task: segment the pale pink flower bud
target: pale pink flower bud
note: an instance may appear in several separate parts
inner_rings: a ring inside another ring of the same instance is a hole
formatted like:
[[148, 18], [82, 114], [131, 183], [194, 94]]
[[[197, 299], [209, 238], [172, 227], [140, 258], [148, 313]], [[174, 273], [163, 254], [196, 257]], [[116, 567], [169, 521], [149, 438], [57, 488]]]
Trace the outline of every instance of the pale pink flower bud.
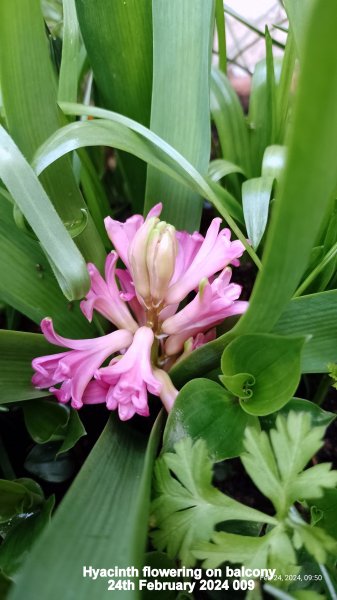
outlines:
[[171, 379], [167, 373], [163, 369], [154, 368], [153, 372], [156, 378], [162, 385], [162, 387], [159, 395], [162, 402], [167, 412], [169, 412], [172, 408], [176, 398], [178, 394], [178, 390], [174, 386]]
[[145, 221], [145, 222], [139, 229], [133, 239], [129, 247], [128, 258], [137, 296], [140, 302], [143, 302], [147, 308], [150, 304], [151, 295], [150, 284], [150, 280], [147, 267], [147, 248], [150, 234], [158, 222], [158, 218], [153, 217]]
[[174, 227], [164, 222], [159, 222], [150, 233], [147, 248], [147, 254], [146, 259], [149, 277], [152, 302], [154, 306], [158, 306], [163, 299], [167, 291], [175, 269], [175, 263], [177, 251], [177, 244]]

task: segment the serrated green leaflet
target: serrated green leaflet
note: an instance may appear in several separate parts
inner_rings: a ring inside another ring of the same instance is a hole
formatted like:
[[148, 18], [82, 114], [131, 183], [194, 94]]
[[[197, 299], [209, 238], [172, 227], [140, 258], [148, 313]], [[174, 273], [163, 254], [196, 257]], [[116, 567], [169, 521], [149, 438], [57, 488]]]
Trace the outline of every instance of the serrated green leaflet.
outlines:
[[[170, 0], [170, 2], [156, 1], [152, 3], [153, 15], [153, 80], [150, 128], [177, 150], [202, 174], [206, 174], [210, 151], [209, 91], [211, 39], [213, 31], [213, 22], [214, 4], [213, 0]], [[194, 231], [199, 228], [202, 209], [202, 197], [151, 166], [148, 169], [146, 192], [145, 213], [158, 202], [158, 197], [164, 203], [163, 218], [180, 229]]]
[[[28, 557], [9, 596], [11, 600], [21, 599], [24, 595], [26, 600], [36, 600], [36, 593], [51, 600], [62, 598], [69, 600], [79, 596], [84, 600], [98, 597], [102, 600], [111, 597], [105, 577], [95, 581], [83, 577], [83, 566], [96, 565], [106, 569], [112, 565], [141, 567], [145, 545], [152, 464], [160, 431], [157, 425], [146, 449], [146, 438], [117, 420], [110, 419], [104, 431], [58, 510], [50, 526], [41, 536]], [[129, 599], [138, 598], [138, 591], [123, 592], [123, 598]]]

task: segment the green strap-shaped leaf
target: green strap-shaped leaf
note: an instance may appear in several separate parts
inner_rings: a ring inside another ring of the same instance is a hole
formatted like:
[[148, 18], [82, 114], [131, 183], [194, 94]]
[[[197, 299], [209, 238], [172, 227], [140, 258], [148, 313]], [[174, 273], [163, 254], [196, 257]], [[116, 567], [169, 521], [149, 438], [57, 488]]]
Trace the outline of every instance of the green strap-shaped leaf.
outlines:
[[271, 330], [289, 301], [297, 286], [309, 259], [314, 240], [319, 231], [336, 184], [335, 156], [337, 152], [337, 39], [334, 32], [334, 28], [337, 18], [337, 3], [333, 0], [326, 0], [313, 11], [305, 47], [293, 117], [293, 130], [290, 138], [288, 157], [266, 243], [266, 247], [263, 259], [263, 269], [258, 276], [248, 311], [240, 321], [235, 333], [267, 332]]
[[[152, 467], [160, 432], [159, 423], [155, 426], [146, 450], [146, 438], [123, 423], [111, 418], [93, 450], [59, 508], [49, 528], [44, 531], [28, 557], [9, 596], [10, 600], [35, 600], [39, 597], [51, 600], [80, 598], [84, 600], [95, 598], [102, 600], [111, 598], [111, 593], [108, 589], [108, 581], [111, 577], [92, 579], [83, 576], [83, 567], [106, 568], [134, 566], [141, 569], [146, 540]], [[122, 592], [126, 600], [138, 598], [138, 590]]]
[[32, 359], [39, 356], [50, 354], [54, 352], [59, 352], [60, 348], [55, 347], [48, 343], [42, 335], [30, 333], [0, 330], [0, 403], [18, 402], [24, 400], [28, 400], [49, 395], [49, 392], [38, 390], [32, 386], [31, 380], [33, 373], [31, 365]]
[[[29, 161], [40, 144], [65, 122], [57, 105], [57, 82], [50, 57], [47, 37], [39, 0], [6, 0], [0, 3], [0, 79], [3, 104], [9, 133], [25, 157]], [[41, 178], [45, 190], [64, 223], [69, 224], [81, 218], [81, 209], [86, 207], [73, 173], [70, 157], [65, 157], [52, 166]], [[104, 247], [90, 217], [87, 226], [75, 242], [87, 260], [93, 262], [99, 267], [103, 266], [105, 257]]]
[[[313, 336], [305, 343], [302, 354], [301, 369], [302, 373], [328, 372], [328, 362], [336, 362], [337, 354], [337, 320], [336, 316], [337, 290], [300, 297], [291, 301], [274, 327], [273, 332], [281, 335], [308, 336]], [[181, 386], [190, 379], [206, 373], [219, 365], [221, 354], [224, 348], [236, 335], [233, 329], [230, 335], [226, 334], [216, 340], [197, 350], [188, 358], [181, 361], [170, 373], [176, 385]]]
[[[209, 89], [211, 40], [213, 33], [214, 0], [169, 0], [154, 0], [152, 4], [153, 12], [153, 82], [151, 112], [151, 129], [174, 147], [184, 156], [203, 174], [207, 173], [210, 151]], [[160, 199], [164, 203], [163, 218], [178, 228], [193, 231], [199, 228], [202, 209], [202, 198], [166, 175], [150, 166], [148, 170], [146, 193], [145, 213]]]
[[34, 172], [4, 128], [0, 127], [0, 176], [20, 209], [40, 241], [62, 290], [66, 297], [70, 300], [83, 297], [89, 288], [89, 278], [84, 260], [61, 220]]
[[80, 52], [80, 34], [76, 11], [75, 0], [65, 0], [63, 3], [63, 18], [64, 24], [62, 50], [62, 57], [59, 80], [58, 93], [58, 101], [64, 101], [77, 102], [78, 75]]
[[0, 198], [0, 256], [5, 258], [0, 259], [0, 299], [39, 324], [44, 317], [52, 317], [57, 331], [68, 337], [93, 337], [97, 334], [96, 327], [88, 322], [81, 312], [77, 303], [69, 303], [61, 292], [47, 259], [38, 242], [17, 227], [14, 222], [12, 214], [13, 210], [12, 205], [6, 200]]
[[[97, 0], [93, 1], [75, 0], [81, 31], [98, 89], [99, 103], [107, 108], [121, 113], [147, 126], [150, 122], [152, 75], [152, 0]], [[143, 208], [146, 177], [146, 166], [134, 157], [122, 154], [121, 160], [127, 183], [134, 212], [142, 212]]]

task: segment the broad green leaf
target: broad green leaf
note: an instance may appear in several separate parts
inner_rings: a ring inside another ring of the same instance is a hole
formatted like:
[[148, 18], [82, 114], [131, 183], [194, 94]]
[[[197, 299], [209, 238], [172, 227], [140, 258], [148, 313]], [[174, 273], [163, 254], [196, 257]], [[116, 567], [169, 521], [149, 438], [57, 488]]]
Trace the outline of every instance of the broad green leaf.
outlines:
[[[301, 369], [303, 373], [328, 372], [328, 363], [335, 361], [336, 353], [337, 323], [336, 316], [337, 290], [301, 297], [291, 301], [274, 327], [273, 332], [279, 335], [312, 336], [305, 344], [302, 352]], [[191, 356], [183, 360], [169, 372], [173, 379], [176, 386], [180, 387], [190, 379], [204, 374], [218, 367], [223, 349], [235, 336], [232, 330], [230, 335], [226, 334], [214, 341], [193, 352]]]
[[266, 242], [266, 246], [263, 258], [263, 268], [257, 279], [249, 308], [236, 327], [235, 334], [270, 331], [280, 316], [295, 290], [308, 262], [314, 239], [318, 233], [336, 184], [335, 164], [332, 157], [337, 153], [337, 114], [335, 109], [337, 101], [337, 39], [334, 33], [334, 24], [337, 18], [337, 4], [332, 0], [328, 0], [323, 4], [315, 5], [308, 32], [298, 85], [297, 96], [294, 109], [292, 132], [289, 141], [288, 157]]
[[[184, 156], [203, 175], [207, 173], [210, 153], [210, 115], [209, 98], [211, 49], [213, 33], [214, 7], [214, 0], [170, 0], [152, 1], [153, 33], [153, 79], [150, 128]], [[161, 172], [150, 166], [148, 170], [146, 192], [145, 213], [161, 199], [164, 205], [163, 218], [180, 229], [192, 231], [199, 229], [202, 210], [202, 197]]]
[[16, 227], [13, 220], [11, 206], [8, 202], [0, 198], [0, 256], [6, 256], [6, 260], [0, 260], [0, 299], [39, 324], [44, 317], [49, 316], [53, 318], [55, 328], [62, 334], [69, 337], [93, 337], [96, 333], [95, 325], [89, 324], [82, 314], [77, 304], [68, 302], [63, 295], [51, 270], [49, 263], [38, 242]]
[[0, 176], [38, 238], [48, 258], [54, 273], [65, 296], [70, 300], [83, 297], [89, 288], [89, 278], [84, 260], [71, 238], [34, 172], [26, 161], [24, 157], [6, 131], [1, 126], [0, 131]]
[[312, 426], [324, 426], [326, 427], [331, 424], [336, 417], [334, 413], [324, 410], [319, 406], [313, 402], [299, 398], [292, 398], [286, 405], [282, 407], [278, 413], [273, 413], [261, 419], [260, 421], [263, 428], [268, 430], [275, 426], [276, 418], [279, 413], [286, 415], [290, 412], [300, 413], [301, 412], [307, 413], [310, 415]]
[[299, 546], [303, 546], [311, 556], [312, 555], [318, 564], [326, 564], [328, 557], [328, 553], [336, 557], [337, 549], [337, 541], [331, 537], [323, 530], [321, 528], [308, 526], [307, 523], [295, 525], [294, 544]]
[[[94, 77], [99, 93], [99, 104], [133, 119], [149, 127], [150, 119], [152, 80], [152, 4], [150, 0], [96, 0], [92, 2], [76, 0], [76, 7], [82, 35], [94, 73]], [[125, 174], [134, 212], [142, 212], [143, 208], [146, 174], [146, 166], [132, 156], [124, 155], [120, 157]]]
[[[40, 144], [65, 122], [57, 105], [57, 84], [49, 52], [47, 37], [39, 0], [13, 0], [0, 3], [0, 83], [8, 130], [13, 139], [25, 157], [29, 162]], [[75, 179], [69, 157], [64, 157], [44, 173], [41, 180], [46, 192], [63, 222], [70, 223], [79, 219], [81, 209], [86, 207]], [[76, 239], [76, 243], [86, 260], [94, 262], [99, 268], [103, 265], [105, 256], [104, 248], [90, 217], [88, 225], [81, 235]], [[49, 225], [52, 236], [51, 226], [53, 219]], [[63, 241], [60, 237], [60, 247]]]
[[284, 170], [286, 164], [287, 150], [286, 146], [278, 145], [271, 145], [266, 148], [263, 156], [262, 165], [262, 177], [271, 177], [276, 179], [280, 178]]
[[247, 472], [259, 490], [271, 500], [277, 512], [278, 518], [285, 518], [294, 501], [323, 496], [323, 488], [334, 488], [337, 482], [337, 471], [330, 471], [330, 464], [322, 463], [303, 471], [310, 459], [322, 446], [325, 427], [312, 427], [309, 413], [298, 413], [290, 412], [286, 418], [282, 415], [277, 416], [276, 428], [271, 430], [268, 435], [265, 431], [260, 432], [250, 428], [246, 429], [244, 444], [246, 451], [241, 458], [243, 464]]
[[[151, 436], [146, 453], [146, 439], [123, 423], [110, 419], [104, 431], [61, 504], [49, 528], [44, 531], [28, 557], [9, 596], [10, 600], [36, 600], [37, 588], [40, 596], [53, 600], [76, 597], [86, 600], [98, 597], [102, 600], [111, 598], [106, 579], [91, 580], [83, 577], [83, 566], [98, 565], [126, 567], [132, 565], [139, 569], [142, 565], [145, 547], [152, 466], [160, 431], [158, 425]], [[138, 598], [138, 592], [123, 592], [123, 599]]]
[[276, 411], [286, 404], [294, 394], [299, 383], [301, 373], [300, 368], [300, 357], [305, 338], [285, 337], [268, 334], [254, 334], [239, 337], [234, 340], [225, 348], [221, 360], [221, 368], [224, 374], [219, 378], [225, 386], [235, 395], [239, 397], [242, 408], [250, 414], [262, 416]]
[[169, 415], [164, 433], [163, 444], [163, 451], [171, 451], [176, 443], [183, 438], [188, 436], [195, 440], [201, 438], [205, 440], [211, 457], [216, 461], [237, 456], [242, 452], [244, 431], [247, 425], [258, 425], [258, 420], [250, 416], [242, 410], [238, 401], [224, 390], [222, 386], [206, 379], [195, 379], [187, 384], [180, 392]]
[[227, 77], [217, 69], [213, 68], [211, 74], [211, 113], [217, 129], [222, 153], [222, 158], [240, 166], [247, 176], [251, 176], [250, 156], [248, 134], [248, 130], [240, 102]]
[[155, 481], [154, 488], [155, 498], [152, 504], [152, 514], [153, 524], [156, 528], [151, 535], [156, 548], [161, 551], [166, 550], [170, 558], [179, 557], [186, 566], [195, 565], [195, 558], [192, 552], [193, 546], [199, 541], [209, 539], [216, 524], [221, 522], [236, 520], [275, 523], [272, 517], [248, 507], [223, 494], [211, 485], [212, 475], [212, 462], [209, 458], [205, 441], [200, 439], [193, 443], [187, 436], [175, 445], [175, 453], [165, 453], [157, 460], [155, 468]]
[[272, 177], [265, 176], [251, 179], [244, 182], [242, 186], [242, 201], [245, 221], [248, 237], [251, 242], [254, 249], [258, 247], [267, 225], [270, 199], [274, 180]]
[[305, 344], [303, 348], [301, 367], [301, 371], [305, 373], [311, 373], [328, 372], [328, 363], [335, 359], [336, 355], [336, 349], [337, 325], [335, 313], [335, 309], [337, 298], [337, 291], [334, 290], [326, 292], [320, 293], [297, 298], [291, 302], [274, 327], [274, 332], [283, 335], [305, 336], [310, 335], [312, 336]]
[[48, 443], [41, 445], [40, 444], [33, 446], [25, 460], [24, 467], [28, 472], [45, 481], [53, 483], [61, 483], [71, 478], [74, 474], [75, 470], [75, 466], [74, 462], [69, 454], [64, 454], [58, 456], [59, 443], [55, 442], [48, 442]]
[[26, 515], [15, 524], [11, 528], [5, 539], [0, 546], [0, 570], [8, 576], [13, 576], [25, 561], [34, 543], [44, 529], [49, 523], [54, 504], [54, 498], [52, 496], [40, 506], [38, 512], [36, 509], [33, 514]]
[[2, 479], [0, 482], [0, 489], [1, 493], [0, 502], [0, 522], [5, 523], [17, 514], [28, 512], [41, 505], [43, 498], [43, 492], [35, 482], [32, 488], [30, 484], [30, 480], [26, 479], [19, 479], [14, 481], [10, 481]]
[[315, 6], [318, 4], [317, 0], [308, 0], [304, 3], [299, 3], [298, 0], [285, 0], [284, 4], [290, 24], [295, 40], [298, 55], [302, 60], [305, 49], [305, 43], [308, 36], [308, 30], [310, 23], [310, 18]]
[[66, 406], [55, 401], [45, 399], [41, 401], [24, 402], [23, 407], [24, 419], [28, 432], [34, 441], [40, 444], [51, 441], [56, 441], [64, 438], [64, 431], [69, 419], [69, 408]]
[[337, 496], [337, 489], [326, 489], [322, 497], [308, 502], [311, 507], [316, 509], [316, 511], [320, 511], [320, 518], [318, 521], [318, 525], [322, 528], [334, 538], [337, 539], [337, 516], [336, 512]]
[[42, 396], [48, 396], [48, 392], [35, 389], [31, 382], [33, 371], [31, 365], [32, 359], [38, 356], [50, 354], [54, 351], [59, 352], [59, 348], [51, 345], [46, 341], [42, 335], [30, 333], [0, 330], [0, 403], [16, 402], [38, 398]]
[[65, 434], [64, 439], [61, 446], [57, 452], [56, 457], [74, 447], [78, 440], [82, 437], [86, 435], [86, 431], [79, 416], [77, 410], [71, 409], [66, 431]]

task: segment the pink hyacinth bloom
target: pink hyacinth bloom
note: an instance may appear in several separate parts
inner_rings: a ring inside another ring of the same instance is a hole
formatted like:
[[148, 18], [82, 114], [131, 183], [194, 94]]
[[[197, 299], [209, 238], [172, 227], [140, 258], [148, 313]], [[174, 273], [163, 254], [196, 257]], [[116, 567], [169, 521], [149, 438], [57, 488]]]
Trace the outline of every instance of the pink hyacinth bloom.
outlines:
[[[32, 362], [32, 367], [37, 372], [33, 375], [32, 384], [39, 389], [48, 388], [57, 398], [61, 402], [67, 402], [71, 399], [71, 407], [78, 409], [85, 403], [97, 403], [93, 398], [97, 398], [97, 386], [88, 388], [88, 384], [92, 379], [95, 372], [109, 356], [126, 349], [131, 344], [133, 335], [129, 332], [123, 329], [101, 337], [92, 339], [74, 340], [62, 337], [55, 333], [51, 318], [45, 318], [41, 323], [41, 329], [46, 339], [53, 344], [72, 349], [66, 352], [35, 358]], [[61, 388], [53, 387], [61, 383]], [[100, 401], [106, 400], [102, 394]]]
[[[110, 217], [106, 217], [104, 221], [107, 233], [112, 243], [118, 254], [127, 268], [130, 269], [129, 259], [128, 256], [129, 246], [137, 232], [144, 222], [144, 219], [142, 215], [133, 215], [124, 223], [114, 220]], [[158, 216], [161, 212], [163, 204], [159, 203], [152, 208], [147, 215], [147, 219]]]
[[85, 299], [80, 303], [80, 307], [83, 313], [90, 322], [92, 321], [93, 311], [95, 310], [100, 313], [107, 319], [113, 323], [118, 329], [127, 329], [132, 332], [136, 331], [138, 325], [131, 315], [128, 307], [122, 298], [115, 277], [116, 264], [118, 257], [117, 252], [112, 252], [106, 257], [105, 268], [105, 281], [93, 263], [88, 263], [88, 270], [91, 281], [91, 287]]
[[141, 327], [136, 331], [132, 344], [121, 358], [117, 358], [112, 360], [109, 366], [101, 368], [96, 372], [95, 377], [100, 381], [110, 386], [107, 395], [107, 407], [112, 410], [118, 409], [119, 416], [121, 420], [128, 420], [136, 413], [143, 416], [149, 416], [149, 411], [147, 397], [147, 391], [155, 395], [159, 396], [162, 388], [162, 383], [156, 379], [153, 373], [151, 363], [151, 351], [154, 338], [153, 331], [147, 327]]
[[184, 299], [189, 292], [197, 288], [200, 281], [204, 278], [209, 278], [231, 263], [237, 265], [237, 259], [242, 256], [245, 249], [243, 244], [238, 240], [231, 242], [230, 239], [231, 234], [228, 229], [224, 229], [219, 232], [221, 222], [221, 218], [215, 218], [210, 225], [203, 241], [186, 271], [181, 274], [177, 281], [170, 286], [165, 298], [167, 304], [174, 304]]
[[159, 395], [162, 402], [168, 413], [172, 409], [173, 405], [178, 394], [178, 390], [174, 386], [171, 379], [167, 373], [163, 369], [154, 368], [153, 371], [155, 376], [159, 381], [162, 385], [162, 387]]
[[184, 343], [187, 339], [207, 330], [222, 322], [225, 318], [237, 314], [242, 314], [248, 308], [248, 302], [236, 301], [239, 297], [241, 293], [241, 286], [236, 284], [230, 283], [231, 273], [231, 268], [225, 268], [219, 276], [211, 283], [206, 280], [198, 293], [193, 300], [176, 314], [166, 319], [162, 325], [162, 331], [169, 335], [165, 345], [166, 354], [170, 355], [175, 354], [183, 348]]
[[116, 274], [119, 280], [121, 285], [121, 289], [120, 296], [124, 301], [128, 302], [129, 306], [139, 325], [146, 325], [146, 314], [143, 306], [141, 305], [136, 296], [135, 288], [130, 272], [126, 269], [116, 269]]

